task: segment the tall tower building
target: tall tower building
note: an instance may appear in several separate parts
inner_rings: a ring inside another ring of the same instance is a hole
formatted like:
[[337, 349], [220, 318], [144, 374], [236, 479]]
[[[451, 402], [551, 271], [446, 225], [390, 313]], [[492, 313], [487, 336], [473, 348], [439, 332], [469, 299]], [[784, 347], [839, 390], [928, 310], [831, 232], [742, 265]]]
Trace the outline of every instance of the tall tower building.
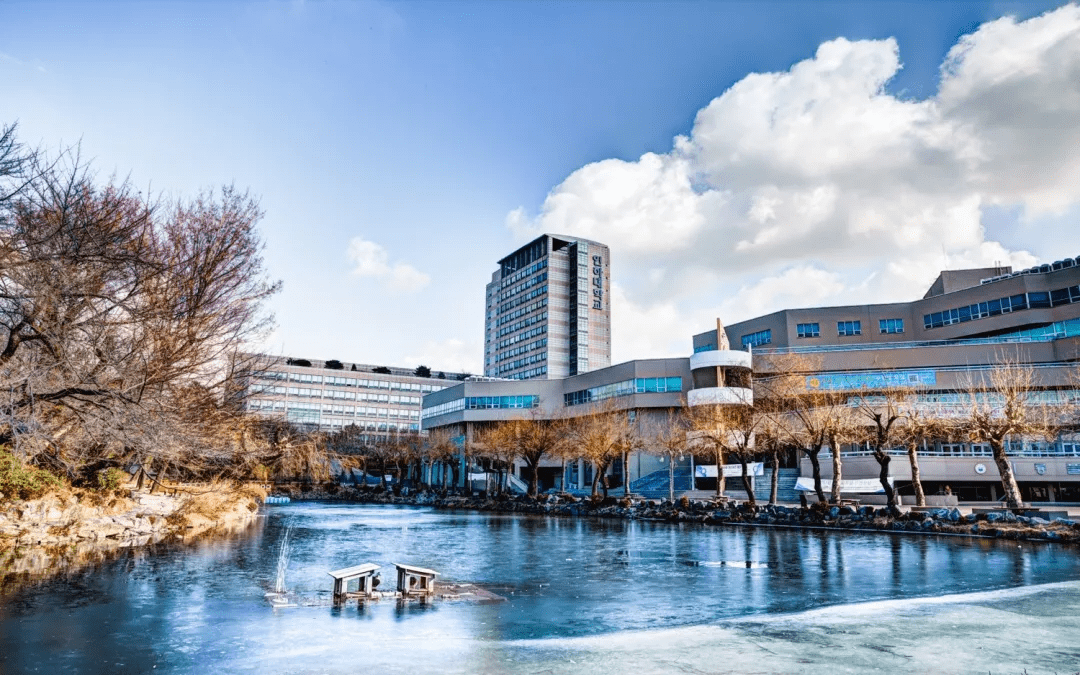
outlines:
[[557, 379], [607, 367], [611, 361], [610, 296], [610, 252], [606, 245], [584, 239], [545, 234], [503, 258], [486, 289], [484, 372], [486, 376], [516, 379]]

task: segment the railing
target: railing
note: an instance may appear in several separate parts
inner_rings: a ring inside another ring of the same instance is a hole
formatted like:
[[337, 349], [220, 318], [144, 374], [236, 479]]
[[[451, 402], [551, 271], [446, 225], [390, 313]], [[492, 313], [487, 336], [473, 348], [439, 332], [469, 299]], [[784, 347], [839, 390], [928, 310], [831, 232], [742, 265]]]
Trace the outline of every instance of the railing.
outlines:
[[816, 345], [789, 347], [767, 348], [755, 348], [753, 353], [758, 354], [813, 353], [838, 351], [842, 352], [880, 350], [913, 349], [933, 347], [945, 347], [979, 345], [1038, 343], [1050, 342], [1069, 336], [1057, 335], [1034, 337], [984, 338], [973, 338], [950, 340], [916, 341], [856, 344], [846, 345]]

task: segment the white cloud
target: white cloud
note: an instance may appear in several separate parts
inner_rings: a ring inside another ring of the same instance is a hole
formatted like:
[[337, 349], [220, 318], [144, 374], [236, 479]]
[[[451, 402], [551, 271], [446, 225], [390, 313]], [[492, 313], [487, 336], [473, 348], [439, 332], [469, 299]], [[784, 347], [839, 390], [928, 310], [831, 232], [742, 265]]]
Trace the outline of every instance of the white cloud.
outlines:
[[427, 285], [430, 280], [429, 276], [408, 264], [399, 262], [391, 265], [386, 251], [380, 244], [355, 236], [349, 243], [346, 253], [347, 258], [354, 264], [352, 274], [363, 277], [373, 277], [381, 280], [392, 290], [407, 293], [418, 291]]
[[[615, 297], [613, 346], [629, 358], [653, 355], [677, 335], [708, 329], [708, 322], [686, 326], [713, 311], [728, 323], [786, 307], [908, 300], [920, 297], [940, 269], [1002, 264], [1027, 267], [1037, 257], [989, 238], [982, 217], [988, 207], [1004, 207], [1023, 219], [1075, 211], [1080, 202], [1080, 6], [1069, 5], [1022, 23], [1008, 17], [985, 24], [959, 41], [944, 61], [939, 93], [922, 101], [890, 95], [885, 86], [902, 66], [896, 40], [833, 40], [820, 45], [814, 56], [783, 72], [748, 74], [698, 112], [690, 135], [676, 138], [669, 154], [645, 154], [638, 161], [605, 160], [579, 168], [551, 191], [534, 217], [521, 208], [507, 216], [507, 225], [524, 237], [545, 231], [594, 238], [612, 246], [613, 274], [623, 297]], [[1058, 242], [1048, 257], [1071, 254], [1077, 242]]]

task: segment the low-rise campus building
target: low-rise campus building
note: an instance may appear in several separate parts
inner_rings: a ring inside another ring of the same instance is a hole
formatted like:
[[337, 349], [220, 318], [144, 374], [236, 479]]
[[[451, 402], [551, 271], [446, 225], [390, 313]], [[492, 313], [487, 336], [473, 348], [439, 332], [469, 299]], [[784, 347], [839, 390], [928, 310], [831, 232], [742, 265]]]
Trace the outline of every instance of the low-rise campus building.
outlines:
[[363, 431], [360, 442], [376, 442], [391, 433], [420, 432], [421, 397], [448, 387], [467, 375], [459, 373], [428, 371], [422, 376], [414, 369], [366, 364], [268, 356], [258, 356], [249, 370], [246, 401], [247, 408], [262, 415], [325, 431], [339, 431], [353, 424]]
[[[1038, 388], [1029, 397], [1038, 405], [1069, 406], [1080, 400], [1077, 376], [1080, 359], [1080, 261], [1078, 257], [1017, 272], [1002, 267], [942, 272], [923, 298], [911, 302], [785, 310], [694, 335], [692, 357], [638, 360], [550, 381], [468, 381], [425, 396], [421, 416], [423, 429], [447, 428], [464, 441], [481, 425], [524, 415], [546, 417], [582, 415], [602, 402], [635, 417], [646, 436], [673, 410], [686, 405], [748, 402], [748, 382], [725, 381], [724, 369], [750, 368], [752, 353], [754, 373], [767, 373], [780, 355], [798, 356], [807, 391], [849, 393], [854, 397], [897, 387], [916, 393], [920, 404], [945, 416], [960, 414], [972, 385], [1007, 362], [1032, 368]], [[1009, 446], [1010, 461], [1026, 501], [1080, 502], [1080, 436], [1061, 432], [1052, 439], [1014, 438]], [[922, 480], [928, 493], [948, 490], [967, 501], [996, 501], [1003, 496], [998, 473], [987, 445], [961, 437], [928, 439], [921, 450]], [[667, 467], [649, 447], [633, 454], [628, 467], [613, 466], [614, 482], [641, 480]], [[863, 445], [855, 444], [841, 447], [846, 479], [877, 478], [878, 465]], [[891, 463], [892, 479], [902, 494], [910, 494], [910, 470], [903, 459]], [[539, 469], [540, 487], [553, 488], [561, 481], [562, 463], [550, 462]], [[591, 478], [584, 463], [568, 466], [567, 485], [584, 487]], [[797, 465], [801, 475], [809, 475], [809, 464], [804, 459]], [[680, 466], [683, 471], [696, 460], [687, 456]], [[822, 461], [825, 477], [829, 477], [828, 461]]]

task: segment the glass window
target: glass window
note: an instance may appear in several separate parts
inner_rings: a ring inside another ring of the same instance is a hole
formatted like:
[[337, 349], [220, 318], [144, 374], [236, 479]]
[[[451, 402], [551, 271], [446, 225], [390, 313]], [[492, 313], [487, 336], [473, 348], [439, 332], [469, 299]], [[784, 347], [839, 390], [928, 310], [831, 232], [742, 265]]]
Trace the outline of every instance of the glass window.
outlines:
[[819, 323], [801, 323], [797, 325], [797, 338], [815, 338], [820, 336], [820, 328]]
[[861, 321], [839, 321], [837, 323], [839, 336], [856, 336], [861, 335]]
[[741, 342], [744, 349], [751, 346], [757, 346], [771, 343], [771, 329], [767, 329], [765, 330], [742, 336]]
[[1050, 307], [1050, 295], [1046, 292], [1031, 292], [1027, 294], [1028, 298], [1028, 304], [1030, 308], [1041, 308]]
[[879, 322], [879, 329], [881, 334], [896, 334], [904, 332], [903, 319], [881, 319]]

